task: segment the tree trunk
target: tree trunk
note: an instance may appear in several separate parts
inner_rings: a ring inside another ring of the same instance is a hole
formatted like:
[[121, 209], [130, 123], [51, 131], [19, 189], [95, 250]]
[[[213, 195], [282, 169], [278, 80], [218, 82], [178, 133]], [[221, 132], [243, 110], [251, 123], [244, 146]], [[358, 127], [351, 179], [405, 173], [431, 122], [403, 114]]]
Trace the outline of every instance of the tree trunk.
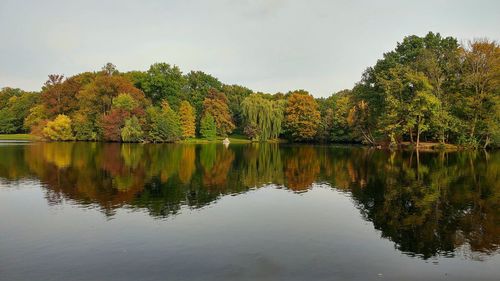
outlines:
[[487, 148], [491, 142], [490, 137], [488, 136], [486, 136], [485, 143], [483, 147], [483, 149], [487, 149]]
[[412, 127], [410, 127], [409, 129], [410, 141], [412, 145], [414, 143], [413, 136]]
[[416, 148], [418, 149], [419, 148], [420, 136], [420, 116], [418, 117], [417, 128], [416, 144]]

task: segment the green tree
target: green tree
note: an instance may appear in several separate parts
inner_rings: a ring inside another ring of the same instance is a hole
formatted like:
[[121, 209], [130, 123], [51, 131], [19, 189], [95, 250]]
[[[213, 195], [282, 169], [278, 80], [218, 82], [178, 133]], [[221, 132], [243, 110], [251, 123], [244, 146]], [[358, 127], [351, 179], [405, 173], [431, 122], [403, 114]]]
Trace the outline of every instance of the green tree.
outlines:
[[212, 76], [201, 71], [190, 71], [185, 77], [187, 81], [187, 98], [195, 109], [196, 113], [196, 117], [198, 118], [197, 123], [201, 120], [203, 111], [203, 104], [204, 100], [207, 95], [209, 90], [213, 89], [217, 91], [222, 91], [222, 83], [216, 78]]
[[383, 118], [384, 130], [390, 139], [394, 141], [401, 140], [404, 133], [408, 134], [412, 144], [414, 140], [414, 133], [416, 133], [416, 145], [419, 146], [420, 138], [421, 133], [429, 130], [429, 124], [433, 122], [437, 112], [441, 105], [440, 101], [433, 93], [433, 89], [427, 78], [423, 73], [412, 70], [409, 67], [398, 65], [393, 68], [383, 77], [379, 77], [379, 82], [385, 91], [386, 106], [385, 111], [386, 115]]
[[181, 101], [185, 99], [183, 92], [187, 82], [178, 66], [172, 66], [166, 63], [156, 63], [151, 65], [146, 76], [142, 77], [143, 81], [139, 83], [148, 98], [150, 98], [153, 103], [158, 104], [165, 99], [169, 103], [174, 110], [178, 109]]
[[245, 87], [238, 85], [223, 85], [222, 91], [226, 96], [228, 100], [228, 106], [231, 113], [233, 121], [237, 130], [241, 133], [244, 128], [244, 123], [241, 103], [242, 103], [244, 99], [253, 93], [253, 91]]
[[329, 136], [331, 141], [338, 142], [346, 142], [353, 141], [352, 130], [348, 122], [348, 118], [349, 112], [352, 107], [351, 96], [351, 91], [345, 90], [334, 94], [332, 102], [333, 102], [333, 108], [331, 114], [331, 124], [326, 124], [327, 128], [330, 128], [330, 132]]
[[25, 132], [26, 130], [23, 124], [25, 118], [29, 115], [31, 107], [35, 106], [39, 99], [39, 95], [35, 93], [29, 93], [18, 89], [5, 88], [0, 91], [0, 133], [12, 133]]
[[126, 142], [139, 142], [143, 140], [142, 138], [143, 138], [144, 133], [142, 129], [138, 119], [136, 116], [132, 116], [132, 117], [125, 120], [125, 124], [121, 131], [121, 136], [123, 141]]
[[281, 125], [283, 118], [283, 107], [278, 105], [279, 101], [273, 101], [265, 98], [260, 94], [252, 94], [245, 98], [241, 104], [241, 113], [246, 125], [245, 131], [250, 138], [262, 141], [266, 141], [272, 138], [277, 138], [281, 131]]
[[155, 107], [150, 107], [147, 111], [148, 119], [150, 124], [149, 137], [150, 141], [157, 142], [172, 142], [176, 141], [180, 139], [182, 135], [182, 129], [180, 123], [179, 117], [176, 112], [171, 109], [167, 101], [162, 101], [162, 109]]
[[112, 106], [119, 109], [130, 112], [139, 106], [138, 102], [130, 95], [126, 93], [120, 93], [117, 97], [113, 98], [112, 102]]
[[26, 131], [31, 131], [31, 129], [47, 119], [47, 116], [45, 106], [42, 104], [37, 104], [29, 109], [29, 113], [24, 120], [23, 126]]
[[201, 119], [200, 128], [200, 133], [202, 137], [207, 139], [212, 140], [216, 138], [217, 130], [215, 121], [212, 115], [208, 114]]
[[462, 84], [463, 86], [461, 98], [462, 103], [464, 120], [470, 139], [477, 143], [482, 143], [485, 148], [489, 146], [495, 139], [499, 139], [500, 134], [499, 125], [500, 121], [498, 112], [500, 95], [500, 46], [496, 41], [481, 40], [471, 42], [461, 50], [462, 70]]

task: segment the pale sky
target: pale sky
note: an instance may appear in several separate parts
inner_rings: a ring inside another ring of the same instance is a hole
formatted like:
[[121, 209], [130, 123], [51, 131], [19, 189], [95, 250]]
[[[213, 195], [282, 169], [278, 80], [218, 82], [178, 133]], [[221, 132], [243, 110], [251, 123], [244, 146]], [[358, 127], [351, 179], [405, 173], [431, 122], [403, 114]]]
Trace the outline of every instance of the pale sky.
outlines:
[[191, 70], [200, 70], [213, 75], [228, 84], [239, 84], [255, 90], [272, 93], [304, 88], [317, 97], [324, 96], [345, 88], [350, 88], [359, 80], [364, 69], [374, 64], [385, 52], [393, 49], [404, 36], [414, 34], [422, 36], [429, 31], [439, 32], [444, 36], [452, 36], [462, 40], [484, 37], [500, 40], [500, 1], [454, 1], [448, 0], [392, 1], [332, 1], [240, 0], [118, 1], [93, 0], [77, 1], [40, 1], [0, 0], [0, 87], [17, 87], [27, 90], [39, 90], [49, 74], [55, 73], [69, 76], [85, 71], [99, 70], [106, 62], [113, 62], [120, 71], [147, 70], [152, 63], [163, 62], [178, 65], [185, 74]]

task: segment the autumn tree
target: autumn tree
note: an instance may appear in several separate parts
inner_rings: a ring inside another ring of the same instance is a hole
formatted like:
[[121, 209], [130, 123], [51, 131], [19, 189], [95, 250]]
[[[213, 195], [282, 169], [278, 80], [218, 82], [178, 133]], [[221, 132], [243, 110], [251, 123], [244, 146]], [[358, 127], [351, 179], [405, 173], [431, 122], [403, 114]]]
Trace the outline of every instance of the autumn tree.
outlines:
[[229, 108], [227, 99], [224, 93], [217, 91], [213, 89], [210, 89], [203, 103], [203, 109], [204, 107], [203, 115], [211, 115], [214, 119], [216, 124], [217, 130], [217, 135], [222, 136], [226, 136], [232, 132], [235, 128]]
[[67, 78], [69, 79], [63, 80], [63, 75], [49, 75], [49, 80], [45, 84], [41, 93], [41, 101], [45, 107], [49, 116], [55, 116], [59, 114], [65, 114], [67, 115], [78, 109], [79, 105], [76, 97], [79, 91], [83, 88], [85, 81], [82, 81], [78, 76]]
[[306, 91], [300, 90], [291, 93], [288, 98], [285, 113], [285, 124], [287, 132], [291, 139], [295, 141], [312, 141], [316, 134], [318, 126], [318, 122], [320, 119], [320, 114], [317, 107], [317, 104], [313, 97]]
[[148, 104], [143, 92], [135, 87], [132, 83], [122, 76], [112, 75], [99, 75], [81, 91], [77, 95], [78, 101], [80, 105], [80, 110], [84, 111], [84, 113], [91, 116], [95, 116], [108, 113], [111, 109], [113, 99], [122, 93], [128, 93], [133, 99], [137, 101], [140, 106], [144, 106]]
[[183, 138], [187, 138], [194, 137], [196, 132], [196, 122], [195, 111], [188, 101], [182, 101], [179, 108], [179, 117], [182, 130], [182, 136]]
[[68, 141], [74, 139], [73, 133], [71, 127], [71, 119], [65, 115], [58, 115], [53, 121], [49, 121], [43, 130], [44, 137], [50, 140], [59, 141]]
[[500, 45], [496, 42], [484, 39], [471, 42], [461, 50], [462, 70], [462, 84], [464, 87], [461, 97], [462, 107], [464, 107], [463, 113], [469, 140], [473, 140], [478, 143], [482, 143], [484, 147], [488, 147], [495, 140], [500, 141], [500, 114], [498, 110], [500, 107]]
[[[142, 117], [144, 113], [140, 105], [138, 100], [134, 99], [134, 97], [128, 93], [120, 93], [119, 95], [112, 99], [112, 107], [110, 111], [102, 116], [99, 125], [100, 123], [101, 132], [104, 139], [108, 141], [122, 141], [122, 131], [125, 125], [125, 121], [134, 116], [137, 120], [137, 116]], [[134, 123], [129, 123], [129, 128], [126, 130], [137, 129], [130, 127], [137, 125], [134, 121], [128, 121]], [[133, 141], [129, 139], [128, 141]]]

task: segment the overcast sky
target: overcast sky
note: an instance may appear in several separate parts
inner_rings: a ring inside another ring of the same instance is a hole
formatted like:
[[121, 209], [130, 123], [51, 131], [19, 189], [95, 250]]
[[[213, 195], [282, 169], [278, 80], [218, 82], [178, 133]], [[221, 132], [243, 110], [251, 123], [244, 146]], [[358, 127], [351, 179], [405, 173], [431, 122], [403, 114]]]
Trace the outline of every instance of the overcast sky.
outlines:
[[154, 62], [165, 62], [179, 66], [183, 72], [199, 70], [212, 74], [225, 83], [243, 85], [255, 90], [271, 93], [296, 89], [306, 89], [316, 96], [327, 96], [339, 90], [352, 87], [366, 67], [373, 65], [385, 52], [391, 50], [404, 36], [414, 34], [422, 36], [431, 31], [465, 40], [477, 37], [486, 37], [496, 40], [500, 39], [500, 1], [453, 1], [449, 0], [391, 1], [295, 1], [275, 0], [241, 1], [235, 0], [124, 1], [87, 0], [83, 1], [0, 1], [0, 87], [10, 86], [39, 91], [48, 74], [55, 73], [70, 76], [80, 72], [99, 69], [107, 62], [113, 62], [120, 71], [145, 70]]

